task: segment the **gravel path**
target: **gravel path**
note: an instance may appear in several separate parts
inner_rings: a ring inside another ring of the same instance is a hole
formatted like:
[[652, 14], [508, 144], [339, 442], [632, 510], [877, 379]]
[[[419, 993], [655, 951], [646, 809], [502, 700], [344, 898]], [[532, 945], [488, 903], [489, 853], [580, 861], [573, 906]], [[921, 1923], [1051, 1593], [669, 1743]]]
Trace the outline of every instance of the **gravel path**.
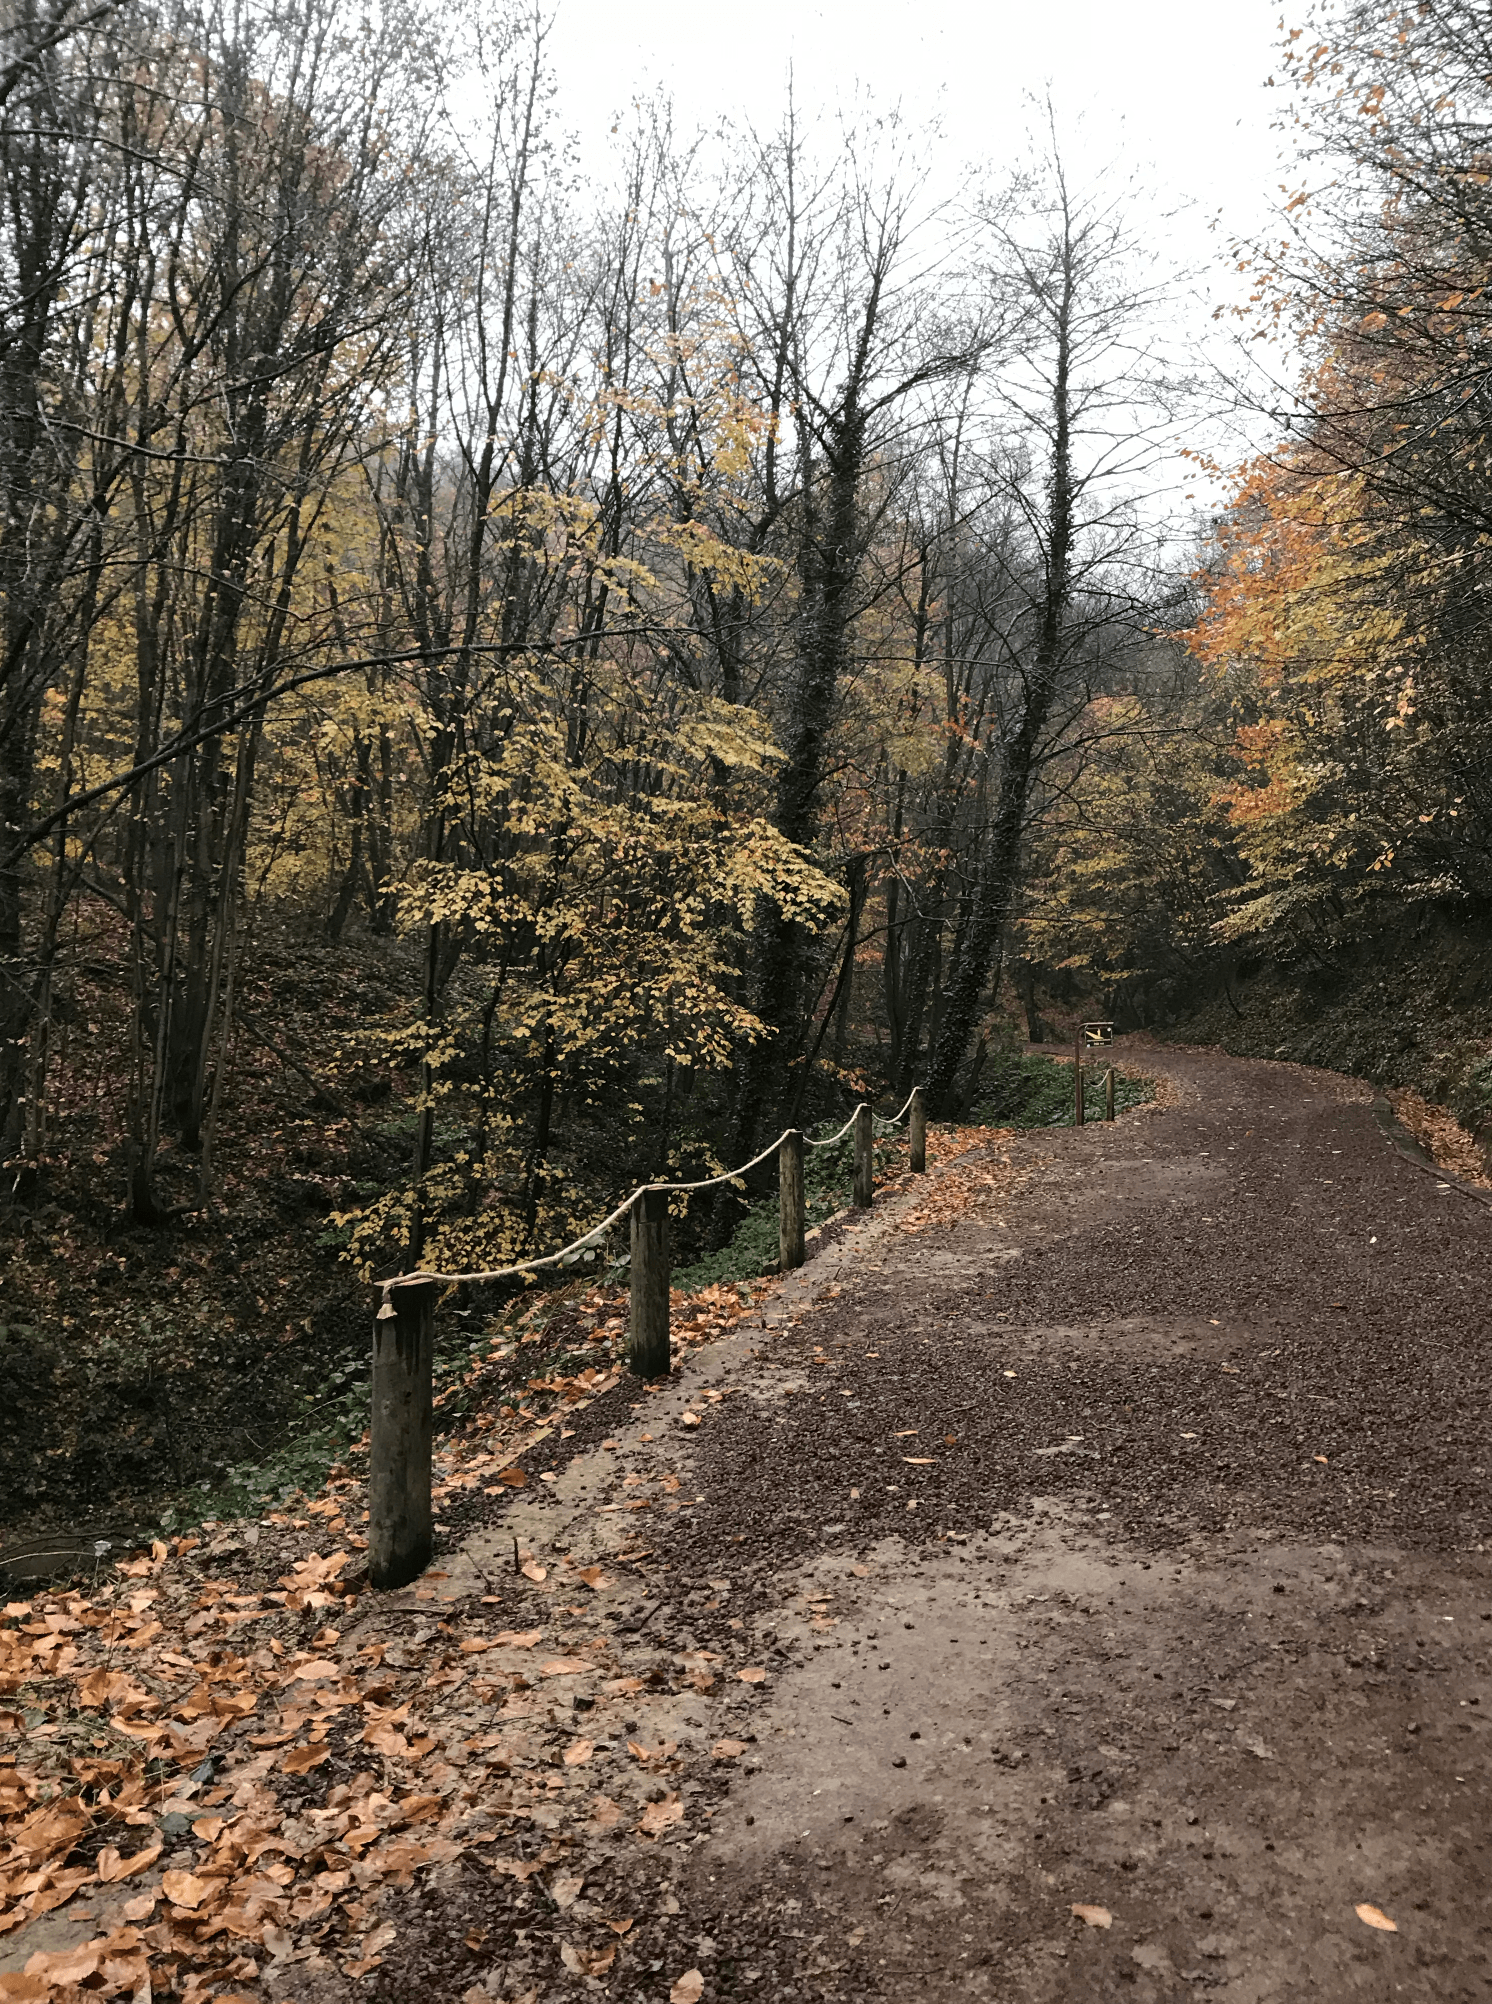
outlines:
[[[773, 1326], [694, 1357], [664, 1393], [597, 1404], [543, 1497], [518, 1497], [448, 1561], [450, 1601], [472, 1593], [511, 1542], [613, 1563], [646, 1524], [648, 1550], [603, 1602], [616, 1663], [641, 1675], [612, 1731], [602, 1704], [589, 1783], [621, 1791], [628, 1734], [657, 1749], [655, 1795], [681, 1804], [677, 1825], [651, 1843], [628, 1824], [583, 1840], [584, 1895], [559, 1913], [527, 1881], [453, 1876], [399, 1913], [399, 1944], [368, 1982], [372, 1998], [561, 1999], [605, 1983], [614, 1999], [994, 1999], [1009, 2004], [1221, 1993], [1231, 2000], [1485, 1998], [1492, 1984], [1487, 1916], [1489, 1679], [1487, 1290], [1492, 1271], [1492, 1213], [1402, 1160], [1378, 1131], [1367, 1090], [1329, 1074], [1199, 1052], [1144, 1051], [1178, 1088], [1172, 1110], [1002, 1143], [963, 1223], [905, 1231], [914, 1193], [897, 1196], [786, 1289]], [[608, 1940], [620, 1950], [599, 1978], [583, 1971]], [[1358, 1917], [1366, 1902], [1398, 1923], [1392, 1933]]]

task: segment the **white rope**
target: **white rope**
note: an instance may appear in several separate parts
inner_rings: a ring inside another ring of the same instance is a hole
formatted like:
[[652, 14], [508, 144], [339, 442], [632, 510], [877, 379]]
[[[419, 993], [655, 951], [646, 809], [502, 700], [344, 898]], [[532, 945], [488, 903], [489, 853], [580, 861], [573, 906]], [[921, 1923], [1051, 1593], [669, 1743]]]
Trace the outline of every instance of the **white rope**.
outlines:
[[[786, 1130], [742, 1167], [701, 1181], [686, 1183], [652, 1183], [638, 1186], [606, 1219], [566, 1247], [550, 1255], [496, 1269], [462, 1273], [448, 1273], [424, 1269], [396, 1275], [379, 1283], [383, 1298], [376, 1319], [388, 1319], [396, 1314], [391, 1297], [394, 1288], [422, 1283], [446, 1285], [488, 1283], [533, 1272], [564, 1262], [572, 1255], [590, 1248], [629, 1212], [637, 1197], [649, 1191], [671, 1194], [693, 1194], [739, 1180], [777, 1151], [792, 1130]], [[803, 1137], [810, 1147], [834, 1146], [851, 1130], [858, 1115], [858, 1108], [837, 1134], [822, 1142]], [[910, 1098], [891, 1124], [900, 1120], [912, 1103]]]
[[826, 1139], [817, 1140], [805, 1135], [804, 1139], [807, 1146], [818, 1148], [834, 1146], [851, 1130], [858, 1115], [859, 1108], [836, 1134]]

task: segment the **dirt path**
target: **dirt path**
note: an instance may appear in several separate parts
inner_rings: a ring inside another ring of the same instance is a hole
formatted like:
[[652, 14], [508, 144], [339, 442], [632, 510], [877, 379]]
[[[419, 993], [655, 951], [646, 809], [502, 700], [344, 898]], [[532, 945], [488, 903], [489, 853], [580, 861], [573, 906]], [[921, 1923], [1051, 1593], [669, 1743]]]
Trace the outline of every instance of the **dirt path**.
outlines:
[[[791, 1281], [770, 1320], [697, 1352], [662, 1393], [611, 1393], [530, 1458], [530, 1487], [450, 1506], [445, 1555], [417, 1589], [360, 1604], [340, 1654], [386, 1643], [387, 1705], [409, 1698], [435, 1747], [415, 1782], [461, 1810], [462, 1853], [361, 1911], [362, 1948], [287, 1938], [262, 1987], [296, 2004], [360, 1994], [379, 2004], [546, 2004], [589, 1994], [632, 2000], [1140, 2000], [1220, 1990], [1229, 2000], [1482, 1999], [1492, 1987], [1488, 1896], [1489, 1332], [1492, 1214], [1401, 1159], [1379, 1133], [1366, 1090], [1331, 1075], [1205, 1053], [1145, 1052], [1179, 1089], [1173, 1110], [1012, 1140], [958, 1171], [982, 1198], [964, 1223], [908, 1231], [927, 1186], [903, 1191]], [[342, 1753], [305, 1781], [308, 1825], [337, 1773]], [[457, 1672], [476, 1659], [490, 1683], [483, 1711]], [[513, 1576], [514, 1538], [545, 1577]], [[1398, 1923], [1390, 1934], [1357, 1917], [1366, 1902]]]
[[[622, 1617], [663, 1648], [656, 1685], [628, 1706], [643, 1742], [676, 1741], [675, 1770], [699, 1774], [715, 1736], [736, 1734], [746, 1753], [681, 1786], [688, 1824], [671, 1847], [619, 1853], [587, 1890], [651, 1910], [610, 1979], [614, 1997], [658, 1999], [696, 1967], [707, 1998], [1099, 1999], [1222, 1989], [1230, 1999], [1483, 1998], [1492, 1984], [1487, 1897], [1488, 1728], [1488, 1314], [1492, 1216], [1404, 1162], [1383, 1140], [1363, 1088], [1293, 1067], [1171, 1052], [1146, 1054], [1177, 1083], [1184, 1104], [1162, 1115], [1019, 1139], [993, 1164], [985, 1216], [944, 1231], [899, 1231], [895, 1205], [802, 1282], [776, 1330], [713, 1349], [616, 1446], [572, 1460], [546, 1500], [493, 1531], [488, 1561], [515, 1526], [552, 1549], [616, 1548], [602, 1504], [655, 1465], [685, 1466], [684, 1507], [650, 1525], [652, 1594]], [[453, 1912], [437, 1909], [391, 1962], [382, 1995], [460, 1983], [448, 1957]], [[709, 1696], [663, 1683], [695, 1651], [713, 1650], [720, 1677]], [[531, 1967], [511, 1940], [514, 1963], [484, 1973], [487, 1995], [520, 1995]], [[1396, 1935], [1365, 1925], [1359, 1902], [1394, 1918]], [[1108, 1911], [1107, 1928], [1073, 1917], [1074, 1903]], [[680, 1464], [684, 1408], [700, 1413]]]

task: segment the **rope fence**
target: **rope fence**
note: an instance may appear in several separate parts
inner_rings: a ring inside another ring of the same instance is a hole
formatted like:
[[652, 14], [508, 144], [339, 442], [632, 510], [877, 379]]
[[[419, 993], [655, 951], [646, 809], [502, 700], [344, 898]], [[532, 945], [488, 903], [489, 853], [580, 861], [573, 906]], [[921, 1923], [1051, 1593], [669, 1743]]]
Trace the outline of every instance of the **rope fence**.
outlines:
[[744, 1165], [700, 1181], [641, 1184], [599, 1224], [556, 1253], [494, 1269], [457, 1273], [420, 1269], [377, 1282], [381, 1294], [374, 1325], [369, 1495], [369, 1575], [374, 1588], [401, 1587], [425, 1569], [432, 1551], [433, 1332], [436, 1297], [444, 1286], [499, 1282], [563, 1265], [597, 1244], [625, 1217], [630, 1219], [628, 1366], [639, 1378], [661, 1378], [671, 1370], [669, 1199], [733, 1184], [776, 1155], [779, 1187], [779, 1271], [803, 1265], [806, 1241], [805, 1149], [834, 1147], [853, 1134], [853, 1205], [868, 1210], [873, 1198], [874, 1141], [909, 1120], [910, 1170], [920, 1174], [926, 1169], [926, 1113], [923, 1089], [915, 1086], [898, 1114], [883, 1119], [863, 1101], [835, 1135], [820, 1140], [788, 1128]]

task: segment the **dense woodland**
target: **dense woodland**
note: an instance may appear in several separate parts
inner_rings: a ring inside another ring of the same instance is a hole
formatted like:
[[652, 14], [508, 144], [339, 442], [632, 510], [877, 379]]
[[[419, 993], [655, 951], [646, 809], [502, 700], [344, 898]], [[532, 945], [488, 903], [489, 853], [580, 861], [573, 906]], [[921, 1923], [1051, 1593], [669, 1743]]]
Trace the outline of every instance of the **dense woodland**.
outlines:
[[[559, 1245], [639, 1176], [739, 1162], [781, 1127], [925, 1081], [937, 1116], [966, 1114], [1011, 1041], [1101, 1010], [1133, 1028], [1171, 1025], [1270, 967], [1331, 981], [1428, 938], [1486, 939], [1492, 799], [1487, 590], [1492, 578], [1492, 22], [1471, 0], [1339, 8], [1289, 35], [1276, 76], [1299, 166], [1268, 245], [1239, 247], [1234, 382], [1174, 344], [1175, 291], [1122, 188], [1075, 184], [1048, 118], [1022, 170], [930, 204], [923, 137], [887, 113], [696, 133], [662, 100], [619, 124], [607, 180], [578, 172], [539, 17], [406, 5], [8, 0], [0, 43], [0, 1129], [11, 1317], [64, 1328], [93, 1315], [67, 1287], [145, 1270], [204, 1275], [178, 1332], [265, 1314], [276, 1276], [220, 1254], [272, 1200], [305, 1274], [486, 1265]], [[1241, 467], [1199, 466], [1232, 497], [1211, 522], [1158, 507], [1155, 469], [1228, 398], [1257, 448]], [[1466, 1119], [1492, 1100], [1484, 1046], [1449, 1068]]]

